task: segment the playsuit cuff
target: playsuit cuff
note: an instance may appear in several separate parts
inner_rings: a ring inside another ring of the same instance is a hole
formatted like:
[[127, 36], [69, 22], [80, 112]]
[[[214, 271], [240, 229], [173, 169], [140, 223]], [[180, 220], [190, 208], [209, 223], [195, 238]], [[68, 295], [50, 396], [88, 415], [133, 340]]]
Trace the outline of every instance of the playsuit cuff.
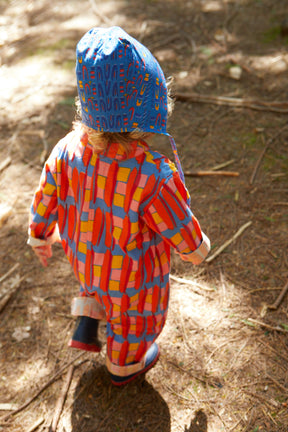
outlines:
[[96, 319], [105, 320], [106, 320], [106, 315], [104, 310], [100, 304], [98, 303], [94, 297], [74, 297], [72, 301], [71, 308], [71, 314], [75, 316], [84, 316]]
[[112, 363], [108, 357], [107, 355], [106, 358], [106, 365], [109, 372], [113, 374], [121, 377], [125, 377], [139, 372], [145, 367], [145, 355], [141, 361], [133, 364], [123, 366], [119, 366]]
[[50, 238], [48, 239], [43, 239], [35, 238], [31, 236], [29, 236], [27, 242], [27, 244], [31, 246], [32, 247], [37, 247], [49, 245], [53, 243], [53, 242]]
[[202, 241], [200, 245], [196, 250], [189, 254], [185, 254], [181, 255], [186, 258], [184, 259], [191, 262], [196, 265], [197, 265], [204, 261], [210, 250], [210, 241], [208, 237], [202, 232]]

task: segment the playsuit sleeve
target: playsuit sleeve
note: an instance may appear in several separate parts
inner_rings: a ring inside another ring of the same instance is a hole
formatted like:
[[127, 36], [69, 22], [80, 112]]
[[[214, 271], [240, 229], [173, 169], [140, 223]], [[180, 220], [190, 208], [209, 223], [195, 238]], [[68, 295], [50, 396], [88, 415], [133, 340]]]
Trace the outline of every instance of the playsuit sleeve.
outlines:
[[189, 261], [196, 265], [201, 263], [206, 257], [210, 249], [210, 240], [202, 231], [199, 223], [188, 205], [189, 198], [189, 194], [186, 188], [180, 179], [178, 172], [173, 172], [173, 175], [163, 182], [156, 195], [145, 207], [143, 217], [148, 226], [154, 231], [163, 237], [182, 257], [185, 261]]
[[34, 195], [30, 209], [29, 232], [28, 242], [27, 243], [33, 247], [42, 245], [51, 244], [56, 240], [57, 232], [56, 226], [58, 217], [57, 206], [57, 188], [56, 184], [57, 164], [57, 159], [55, 156], [55, 151], [53, 151], [44, 166], [40, 179], [39, 185]]

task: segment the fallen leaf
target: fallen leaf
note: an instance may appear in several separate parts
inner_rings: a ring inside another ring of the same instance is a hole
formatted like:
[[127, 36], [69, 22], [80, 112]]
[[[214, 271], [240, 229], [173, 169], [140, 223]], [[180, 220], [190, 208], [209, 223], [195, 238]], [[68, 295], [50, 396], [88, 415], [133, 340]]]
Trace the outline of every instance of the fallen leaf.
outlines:
[[21, 342], [21, 341], [30, 337], [30, 333], [28, 332], [32, 329], [31, 328], [30, 326], [27, 326], [23, 327], [16, 327], [14, 330], [13, 335], [12, 333], [12, 338], [14, 338], [17, 342]]

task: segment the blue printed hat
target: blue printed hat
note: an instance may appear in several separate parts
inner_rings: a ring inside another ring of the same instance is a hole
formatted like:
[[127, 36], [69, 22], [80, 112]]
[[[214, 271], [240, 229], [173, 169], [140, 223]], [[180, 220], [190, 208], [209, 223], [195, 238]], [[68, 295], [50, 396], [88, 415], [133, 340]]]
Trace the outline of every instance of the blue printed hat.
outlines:
[[149, 50], [129, 35], [119, 27], [94, 28], [87, 32], [77, 45], [77, 61], [76, 70], [78, 89], [82, 110], [82, 120], [84, 124], [99, 131], [120, 132], [130, 132], [136, 130], [145, 132], [166, 133], [167, 113], [167, 89], [164, 75], [160, 66]]
[[111, 27], [109, 28], [93, 28], [84, 35], [77, 45], [76, 53], [77, 59], [76, 68], [77, 84], [82, 113], [82, 123], [98, 131], [115, 132], [131, 132], [136, 130], [148, 133], [157, 133], [169, 136], [180, 175], [183, 181], [184, 178], [174, 139], [166, 131], [168, 113], [167, 104], [167, 88], [164, 74], [158, 62], [147, 48], [119, 27]]

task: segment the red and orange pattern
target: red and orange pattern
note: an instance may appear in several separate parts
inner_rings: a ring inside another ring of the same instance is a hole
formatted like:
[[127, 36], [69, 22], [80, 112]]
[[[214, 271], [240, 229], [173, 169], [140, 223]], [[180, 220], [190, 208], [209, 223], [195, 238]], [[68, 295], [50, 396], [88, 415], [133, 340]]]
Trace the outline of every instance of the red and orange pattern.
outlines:
[[43, 170], [39, 187], [35, 194], [31, 208], [30, 237], [48, 241], [58, 223], [62, 245], [81, 287], [80, 296], [75, 299], [73, 311], [77, 314], [107, 319], [107, 355], [113, 364], [123, 366], [139, 361], [160, 333], [166, 320], [169, 296], [170, 246], [193, 261], [193, 257], [203, 254], [202, 234], [200, 226], [187, 204], [189, 196], [173, 164], [158, 152], [152, 151], [145, 142], [132, 142], [132, 152], [127, 156], [120, 145], [112, 143], [104, 153], [95, 154], [86, 136], [77, 139], [76, 132], [71, 132], [54, 148]]

